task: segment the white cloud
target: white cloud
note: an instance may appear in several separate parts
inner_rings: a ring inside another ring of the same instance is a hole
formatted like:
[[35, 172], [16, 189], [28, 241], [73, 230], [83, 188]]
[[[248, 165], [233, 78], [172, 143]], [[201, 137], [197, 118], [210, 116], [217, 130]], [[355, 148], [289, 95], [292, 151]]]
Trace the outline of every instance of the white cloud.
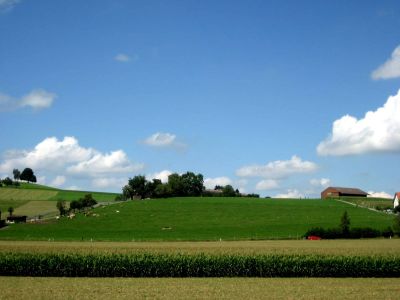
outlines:
[[375, 111], [370, 111], [365, 114], [364, 118], [360, 119], [347, 115], [333, 122], [331, 135], [325, 140], [320, 143], [317, 148], [317, 153], [324, 156], [329, 155], [337, 156], [379, 152], [400, 152], [400, 89], [397, 95], [389, 97], [386, 103]]
[[104, 178], [96, 178], [92, 180], [92, 185], [93, 187], [102, 189], [107, 188], [121, 188], [125, 185], [127, 184], [128, 180], [127, 178], [119, 178], [111, 177], [108, 177]]
[[114, 61], [115, 60], [119, 62], [126, 63], [133, 61], [133, 62], [138, 60], [139, 59], [138, 55], [129, 56], [129, 55], [123, 53], [119, 53], [114, 57]]
[[149, 180], [158, 179], [162, 181], [163, 183], [167, 183], [168, 181], [168, 176], [172, 174], [172, 172], [168, 170], [164, 170], [160, 172], [147, 175], [147, 177]]
[[135, 172], [143, 168], [143, 164], [134, 164], [130, 162], [125, 153], [121, 150], [114, 151], [109, 154], [104, 154], [92, 148], [85, 148], [80, 146], [77, 139], [73, 137], [66, 137], [62, 140], [59, 140], [55, 137], [50, 137], [37, 144], [34, 149], [26, 151], [10, 151], [3, 162], [0, 165], [0, 172], [12, 172], [13, 168], [21, 168], [30, 167], [36, 170], [50, 171], [59, 173], [65, 172], [80, 176], [89, 176], [93, 177], [104, 176], [105, 174], [126, 173], [130, 173]]
[[20, 168], [29, 167], [36, 169], [61, 170], [66, 165], [86, 160], [93, 156], [96, 151], [90, 148], [84, 148], [79, 145], [77, 140], [73, 137], [65, 137], [61, 142], [55, 137], [50, 137], [43, 140], [43, 141], [36, 145], [34, 149], [27, 151], [13, 151], [8, 153], [5, 161], [0, 164], [0, 169], [9, 172], [14, 168]]
[[241, 168], [236, 171], [237, 176], [244, 177], [261, 177], [265, 178], [274, 179], [286, 178], [293, 174], [304, 173], [309, 173], [317, 170], [318, 166], [314, 163], [309, 161], [303, 161], [300, 157], [296, 156], [292, 156], [290, 160], [283, 161], [279, 160], [267, 163], [266, 165], [255, 165], [245, 166]]
[[384, 64], [380, 66], [375, 70], [371, 73], [372, 78], [376, 80], [381, 79], [388, 79], [400, 77], [400, 46], [398, 46], [393, 52], [391, 56]]
[[144, 168], [143, 164], [132, 164], [127, 157], [124, 151], [120, 150], [112, 152], [108, 154], [104, 154], [99, 152], [95, 153], [89, 159], [82, 161], [75, 165], [67, 167], [67, 172], [74, 174], [86, 175], [95, 176], [101, 176], [101, 174], [122, 173], [134, 173]]
[[0, 94], [0, 111], [11, 111], [28, 107], [34, 110], [41, 110], [50, 107], [53, 103], [57, 96], [56, 94], [48, 92], [42, 89], [36, 89], [31, 91], [31, 92], [24, 96], [19, 99], [12, 98], [11, 96], [4, 94]]
[[330, 179], [326, 178], [322, 178], [320, 179], [312, 179], [310, 180], [310, 184], [317, 187], [325, 187], [329, 186], [331, 182], [330, 183]]
[[47, 108], [51, 106], [54, 100], [57, 96], [53, 93], [50, 93], [42, 89], [38, 89], [32, 91], [28, 94], [21, 98], [19, 102], [19, 106], [22, 107], [30, 107], [37, 110]]
[[53, 180], [50, 184], [50, 186], [59, 187], [63, 185], [66, 181], [66, 177], [64, 176], [58, 175], [60, 176], [55, 177]]
[[16, 5], [21, 1], [19, 0], [0, 0], [0, 12], [7, 12], [13, 9], [15, 5]]
[[285, 193], [278, 194], [273, 198], [291, 198], [295, 199], [300, 198], [304, 198], [304, 194], [303, 194], [296, 189], [290, 189]]
[[163, 147], [167, 147], [184, 148], [186, 145], [178, 141], [177, 140], [176, 135], [170, 133], [166, 133], [158, 132], [150, 136], [143, 141], [144, 144], [153, 147], [158, 147], [162, 148]]
[[208, 189], [214, 189], [216, 185], [217, 185], [221, 186], [232, 185], [232, 182], [230, 178], [226, 177], [217, 177], [215, 178], [208, 178], [204, 179], [204, 186]]
[[393, 195], [391, 195], [383, 191], [381, 192], [368, 191], [368, 194], [370, 194], [366, 197], [382, 198], [384, 198], [393, 199]]
[[266, 180], [262, 180], [256, 184], [256, 190], [268, 190], [277, 188], [279, 185], [277, 180], [269, 179], [264, 179]]

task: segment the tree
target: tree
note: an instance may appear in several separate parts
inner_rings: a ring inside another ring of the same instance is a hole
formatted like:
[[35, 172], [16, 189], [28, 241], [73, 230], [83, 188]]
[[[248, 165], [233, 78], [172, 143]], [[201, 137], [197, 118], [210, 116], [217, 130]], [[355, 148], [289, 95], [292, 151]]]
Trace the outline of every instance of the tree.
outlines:
[[66, 201], [60, 200], [58, 200], [56, 206], [59, 211], [60, 215], [62, 216], [66, 214], [68, 210], [67, 209], [66, 205]]
[[19, 180], [20, 178], [21, 172], [17, 169], [13, 169], [13, 172], [14, 180]]
[[2, 181], [5, 186], [11, 186], [13, 183], [12, 179], [8, 177], [7, 177]]
[[122, 193], [124, 198], [128, 199], [128, 198], [132, 200], [134, 195], [134, 191], [130, 185], [125, 185], [122, 189]]
[[228, 197], [232, 197], [236, 196], [236, 192], [235, 191], [231, 185], [227, 185], [223, 188], [222, 192], [223, 196]]
[[23, 180], [30, 182], [35, 182], [37, 181], [33, 171], [31, 168], [25, 168], [20, 175], [20, 179]]
[[8, 209], [9, 215], [11, 217], [14, 211], [14, 208], [10, 206]]
[[197, 174], [197, 175], [192, 172], [187, 172], [181, 176], [181, 180], [183, 184], [183, 187], [185, 196], [200, 196], [202, 193], [204, 189], [203, 180], [203, 175], [201, 174]]
[[340, 227], [341, 231], [343, 235], [344, 236], [348, 235], [350, 231], [350, 219], [348, 215], [347, 211], [345, 211], [341, 218]]
[[[400, 236], [400, 213], [397, 213], [393, 221], [393, 225], [392, 227], [394, 234], [397, 234], [395, 235]], [[397, 208], [400, 207], [400, 206], [397, 206]]]
[[168, 185], [170, 186], [171, 192], [171, 196], [185, 196], [185, 185], [180, 175], [176, 173], [174, 173], [168, 176]]
[[130, 191], [132, 194], [131, 198], [132, 200], [133, 196], [139, 196], [140, 198], [144, 198], [146, 193], [146, 180], [145, 176], [141, 175], [138, 175], [134, 177], [129, 179], [128, 184], [130, 187], [131, 191]]

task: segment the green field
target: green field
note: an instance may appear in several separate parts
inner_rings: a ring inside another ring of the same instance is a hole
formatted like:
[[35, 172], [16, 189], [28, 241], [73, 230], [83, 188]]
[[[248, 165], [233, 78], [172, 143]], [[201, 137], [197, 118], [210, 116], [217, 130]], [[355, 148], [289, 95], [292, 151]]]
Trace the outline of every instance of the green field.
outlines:
[[389, 208], [393, 208], [393, 199], [375, 198], [354, 197], [342, 197], [341, 200], [349, 202], [359, 206], [376, 209], [381, 209], [381, 210]]
[[400, 293], [400, 278], [394, 278], [250, 278], [60, 278], [14, 277], [0, 277], [1, 299], [21, 299], [25, 298], [34, 299], [111, 299], [115, 298], [122, 299], [375, 299], [396, 299]]
[[2, 220], [8, 215], [7, 210], [10, 206], [14, 208], [14, 214], [21, 215], [26, 215], [29, 217], [34, 217], [40, 215], [46, 217], [55, 216], [57, 212], [56, 205], [56, 201], [61, 200], [69, 202], [84, 197], [86, 194], [91, 193], [94, 199], [99, 202], [114, 202], [115, 198], [118, 194], [116, 193], [93, 192], [87, 191], [77, 191], [63, 190], [37, 184], [27, 183], [20, 183], [19, 187], [6, 188], [4, 187], [0, 188], [0, 209], [2, 213]]
[[319, 226], [326, 227], [334, 227], [339, 224], [341, 216], [346, 209], [351, 219], [351, 226], [358, 227], [372, 227], [378, 229], [384, 229], [392, 224], [393, 216], [372, 211], [333, 200], [290, 200], [235, 198], [200, 198], [177, 198], [133, 201], [129, 201], [108, 206], [94, 209], [89, 217], [79, 213], [73, 220], [65, 218], [45, 222], [38, 224], [16, 224], [0, 230], [0, 239], [7, 240], [32, 240], [79, 241], [83, 240], [106, 241], [187, 241], [228, 240], [299, 239], [311, 227]]

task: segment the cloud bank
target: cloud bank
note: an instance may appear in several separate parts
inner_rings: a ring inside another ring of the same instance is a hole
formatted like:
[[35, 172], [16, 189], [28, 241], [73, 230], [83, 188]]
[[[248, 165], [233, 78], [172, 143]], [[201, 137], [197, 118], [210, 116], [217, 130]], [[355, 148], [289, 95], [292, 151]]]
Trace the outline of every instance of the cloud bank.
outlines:
[[389, 79], [396, 78], [400, 77], [400, 46], [396, 47], [391, 56], [385, 63], [372, 72], [371, 76], [374, 80], [385, 79]]
[[187, 146], [186, 145], [178, 141], [176, 135], [174, 134], [169, 133], [157, 132], [147, 138], [143, 141], [143, 145], [144, 144], [151, 147], [164, 148], [172, 147], [173, 148], [184, 148]]
[[12, 10], [20, 1], [21, 0], [0, 0], [0, 12], [7, 12]]
[[8, 95], [0, 93], [0, 111], [12, 111], [25, 108], [30, 108], [37, 111], [51, 107], [54, 101], [57, 97], [57, 95], [42, 89], [35, 89], [26, 95], [18, 99], [12, 97]]
[[222, 186], [231, 185], [232, 185], [232, 182], [230, 178], [226, 177], [216, 177], [214, 178], [208, 178], [204, 179], [204, 186], [208, 189], [214, 189], [216, 185]]
[[326, 156], [330, 155], [335, 156], [352, 155], [368, 153], [385, 152], [400, 152], [400, 91], [394, 96], [390, 96], [384, 105], [376, 110], [367, 112], [363, 118], [359, 120], [353, 116], [347, 115], [333, 122], [332, 131], [329, 137], [320, 143], [317, 147], [317, 152], [319, 155]]
[[308, 173], [316, 171], [319, 167], [314, 162], [308, 161], [303, 161], [299, 156], [293, 155], [290, 160], [279, 160], [270, 162], [265, 165], [253, 165], [245, 166], [241, 168], [236, 171], [236, 175], [240, 177], [262, 177], [268, 179], [279, 179], [286, 178], [292, 175], [302, 173]]
[[[11, 174], [14, 168], [22, 169], [26, 167], [32, 168], [36, 172], [46, 175], [50, 173], [57, 174], [57, 177], [51, 183], [56, 186], [62, 186], [67, 180], [67, 176], [71, 176], [75, 178], [93, 178], [94, 186], [99, 187], [111, 186], [120, 180], [113, 177], [117, 175], [126, 178], [128, 174], [136, 173], [144, 168], [143, 164], [131, 162], [124, 151], [120, 150], [113, 151], [109, 153], [103, 153], [95, 149], [82, 147], [76, 138], [66, 136], [63, 140], [59, 140], [55, 137], [50, 137], [45, 139], [39, 143], [31, 150], [25, 150], [9, 151], [5, 154], [4, 159], [0, 164], [0, 172]], [[111, 182], [106, 183], [105, 178], [110, 178]]]

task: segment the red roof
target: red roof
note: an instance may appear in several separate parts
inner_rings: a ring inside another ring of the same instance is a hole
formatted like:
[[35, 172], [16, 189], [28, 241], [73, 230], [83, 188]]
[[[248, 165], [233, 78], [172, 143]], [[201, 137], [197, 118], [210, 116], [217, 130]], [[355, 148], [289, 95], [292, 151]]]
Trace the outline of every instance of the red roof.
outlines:
[[399, 192], [395, 193], [394, 199], [395, 197], [396, 199], [396, 195], [399, 200], [400, 198], [400, 192]]

